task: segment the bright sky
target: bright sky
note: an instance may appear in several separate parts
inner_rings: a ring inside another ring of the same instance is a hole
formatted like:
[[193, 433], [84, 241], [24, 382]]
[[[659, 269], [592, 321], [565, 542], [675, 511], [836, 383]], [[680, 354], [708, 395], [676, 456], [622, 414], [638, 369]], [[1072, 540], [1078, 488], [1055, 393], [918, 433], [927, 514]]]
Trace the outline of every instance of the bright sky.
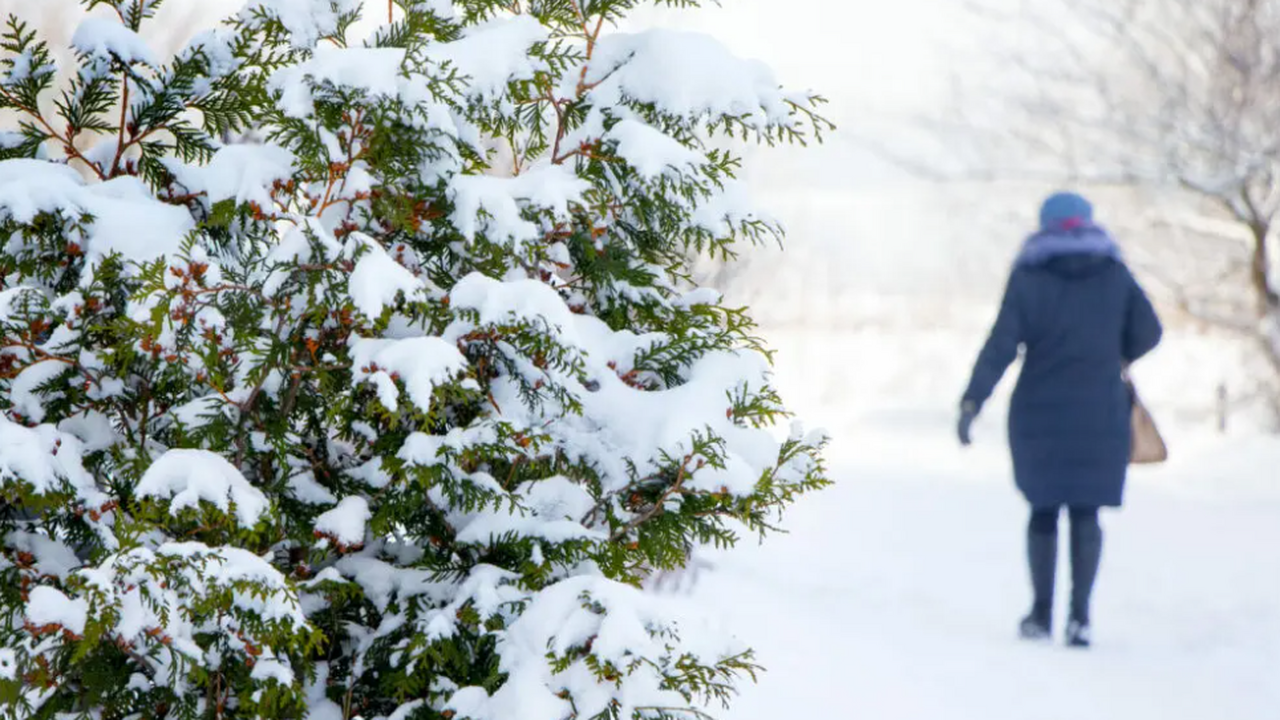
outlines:
[[723, 5], [691, 10], [662, 10], [640, 14], [636, 17], [659, 24], [703, 31], [718, 37], [738, 54], [759, 58], [773, 67], [784, 84], [812, 87], [830, 98], [841, 116], [854, 112], [854, 108], [863, 103], [897, 109], [928, 104], [945, 88], [945, 52], [940, 44], [949, 17], [956, 13], [961, 0], [725, 0]]

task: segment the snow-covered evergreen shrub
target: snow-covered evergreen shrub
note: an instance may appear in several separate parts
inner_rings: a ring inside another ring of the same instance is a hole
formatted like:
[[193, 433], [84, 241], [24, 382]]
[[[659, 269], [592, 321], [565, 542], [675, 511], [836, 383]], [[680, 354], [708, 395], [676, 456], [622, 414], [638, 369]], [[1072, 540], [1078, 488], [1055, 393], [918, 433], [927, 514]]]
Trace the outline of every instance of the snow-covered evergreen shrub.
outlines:
[[[157, 58], [140, 36], [161, 0], [84, 0], [91, 13], [74, 35], [77, 67], [60, 72], [38, 35], [15, 16], [4, 33], [0, 105], [22, 124], [0, 139], [0, 705], [9, 718], [473, 718], [487, 720], [696, 716], [732, 694], [736, 677], [754, 670], [749, 652], [640, 586], [647, 571], [680, 567], [691, 547], [767, 532], [797, 495], [824, 485], [819, 437], [771, 430], [783, 414], [748, 316], [688, 279], [690, 258], [776, 235], [744, 202], [727, 136], [775, 142], [808, 139], [824, 128], [811, 96], [781, 92], [768, 71], [701, 35], [657, 29], [628, 35], [611, 29], [639, 0], [265, 0], [249, 0], [228, 24], [203, 33], [175, 58]], [[363, 11], [382, 23], [367, 39], [350, 37]]]

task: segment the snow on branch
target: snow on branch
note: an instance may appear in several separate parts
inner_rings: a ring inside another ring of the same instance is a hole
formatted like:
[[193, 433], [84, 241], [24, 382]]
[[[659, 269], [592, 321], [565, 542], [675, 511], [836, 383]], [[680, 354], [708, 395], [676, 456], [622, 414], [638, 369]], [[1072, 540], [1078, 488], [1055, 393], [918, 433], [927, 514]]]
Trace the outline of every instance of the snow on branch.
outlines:
[[347, 496], [333, 508], [317, 517], [315, 525], [316, 533], [333, 541], [341, 547], [358, 547], [364, 544], [367, 521], [372, 517], [367, 500], [358, 496]]
[[423, 412], [430, 410], [435, 389], [454, 380], [466, 371], [467, 362], [454, 345], [434, 336], [398, 339], [381, 339], [363, 338], [355, 341], [352, 350], [353, 363], [356, 368], [352, 375], [355, 383], [372, 383], [383, 406], [392, 411], [397, 410], [399, 393], [397, 382], [403, 384], [413, 404]]
[[567, 219], [571, 205], [581, 205], [589, 184], [564, 165], [544, 164], [529, 169], [516, 177], [505, 178], [482, 175], [459, 175], [453, 179], [450, 188], [454, 208], [451, 219], [464, 237], [471, 239], [482, 233], [492, 240], [507, 241], [517, 246], [543, 236], [540, 225], [526, 217], [526, 210], [546, 210], [554, 219]]
[[170, 513], [175, 515], [184, 509], [195, 508], [202, 502], [210, 503], [226, 514], [233, 511], [240, 525], [247, 528], [254, 526], [266, 511], [269, 502], [262, 492], [248, 483], [238, 469], [221, 456], [208, 451], [189, 449], [168, 450], [150, 465], [134, 490], [139, 498], [153, 497], [168, 500]]
[[491, 20], [466, 28], [459, 39], [429, 46], [425, 57], [457, 71], [465, 80], [467, 97], [485, 103], [494, 102], [505, 95], [511, 83], [531, 79], [538, 73], [549, 69], [545, 63], [528, 52], [533, 45], [547, 41], [549, 30], [532, 15], [516, 15], [512, 17]]
[[27, 428], [0, 417], [0, 488], [17, 483], [29, 486], [35, 494], [40, 495], [69, 492], [87, 507], [100, 507], [108, 503], [108, 496], [97, 489], [93, 478], [82, 465], [82, 447], [78, 440], [47, 424]]
[[268, 88], [280, 94], [280, 106], [287, 117], [308, 118], [315, 112], [315, 98], [313, 88], [324, 85], [362, 90], [370, 98], [395, 98], [408, 87], [408, 79], [403, 69], [406, 55], [405, 50], [394, 48], [338, 48], [322, 46], [307, 61], [281, 69], [272, 75]]
[[271, 191], [276, 182], [291, 179], [294, 173], [296, 158], [288, 149], [275, 145], [238, 145], [221, 147], [206, 165], [190, 165], [173, 160], [166, 161], [166, 166], [175, 174], [175, 179], [193, 193], [205, 194], [210, 204], [232, 199], [237, 205], [253, 203], [264, 209], [273, 206]]
[[286, 32], [293, 47], [299, 49], [310, 49], [315, 47], [320, 40], [334, 36], [339, 30], [344, 18], [359, 10], [365, 0], [248, 0], [238, 14], [240, 21], [256, 25], [260, 19], [266, 19], [280, 24]]
[[584, 77], [594, 103], [607, 107], [620, 105], [629, 100], [652, 105], [660, 112], [690, 120], [709, 118], [733, 117], [754, 130], [761, 131], [773, 126], [789, 126], [796, 123], [792, 103], [797, 97], [784, 91], [769, 68], [760, 62], [738, 58], [712, 37], [701, 33], [661, 29], [654, 29], [632, 34], [616, 34], [601, 39]]
[[69, 219], [92, 218], [85, 232], [84, 247], [79, 248], [91, 259], [98, 260], [119, 253], [126, 261], [145, 262], [178, 252], [187, 234], [196, 226], [186, 211], [155, 199], [150, 190], [135, 177], [121, 177], [110, 181], [86, 185], [77, 173], [68, 166], [27, 159], [0, 160], [0, 217], [8, 217], [19, 223], [31, 223], [38, 214], [55, 214]]
[[81, 22], [71, 40], [71, 46], [86, 55], [117, 60], [126, 65], [139, 63], [158, 68], [160, 63], [155, 53], [138, 34], [116, 20], [93, 17], [88, 17]]

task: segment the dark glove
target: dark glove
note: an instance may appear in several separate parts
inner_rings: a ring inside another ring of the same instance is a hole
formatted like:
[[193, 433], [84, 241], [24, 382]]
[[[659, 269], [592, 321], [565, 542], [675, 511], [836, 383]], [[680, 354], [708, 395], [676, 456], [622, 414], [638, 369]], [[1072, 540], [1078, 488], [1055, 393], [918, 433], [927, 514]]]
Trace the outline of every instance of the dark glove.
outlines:
[[964, 401], [961, 406], [961, 410], [958, 422], [957, 429], [958, 438], [961, 445], [966, 447], [972, 444], [971, 429], [973, 424], [978, 414], [978, 409], [975, 402], [970, 401]]

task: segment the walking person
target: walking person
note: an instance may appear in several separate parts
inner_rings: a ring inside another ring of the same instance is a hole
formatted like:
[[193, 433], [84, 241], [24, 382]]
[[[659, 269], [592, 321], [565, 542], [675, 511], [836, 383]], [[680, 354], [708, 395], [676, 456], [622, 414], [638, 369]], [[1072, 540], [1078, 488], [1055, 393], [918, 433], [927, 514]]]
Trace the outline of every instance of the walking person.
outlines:
[[1067, 645], [1086, 648], [1090, 643], [1090, 599], [1099, 565], [1103, 539], [1097, 510], [1121, 505], [1130, 454], [1132, 400], [1123, 370], [1156, 347], [1162, 336], [1162, 326], [1146, 294], [1125, 265], [1114, 239], [1094, 222], [1091, 203], [1073, 192], [1051, 195], [1041, 206], [1039, 231], [1027, 239], [1014, 265], [995, 324], [976, 362], [970, 382], [962, 398], [958, 432], [961, 444], [970, 445], [972, 424], [1010, 364], [1023, 351], [1023, 367], [1011, 400], [1008, 427], [1016, 484], [1032, 508], [1026, 545], [1035, 602], [1020, 625], [1020, 635], [1028, 640], [1051, 638], [1059, 517], [1065, 507], [1070, 521], [1071, 601], [1066, 633]]

